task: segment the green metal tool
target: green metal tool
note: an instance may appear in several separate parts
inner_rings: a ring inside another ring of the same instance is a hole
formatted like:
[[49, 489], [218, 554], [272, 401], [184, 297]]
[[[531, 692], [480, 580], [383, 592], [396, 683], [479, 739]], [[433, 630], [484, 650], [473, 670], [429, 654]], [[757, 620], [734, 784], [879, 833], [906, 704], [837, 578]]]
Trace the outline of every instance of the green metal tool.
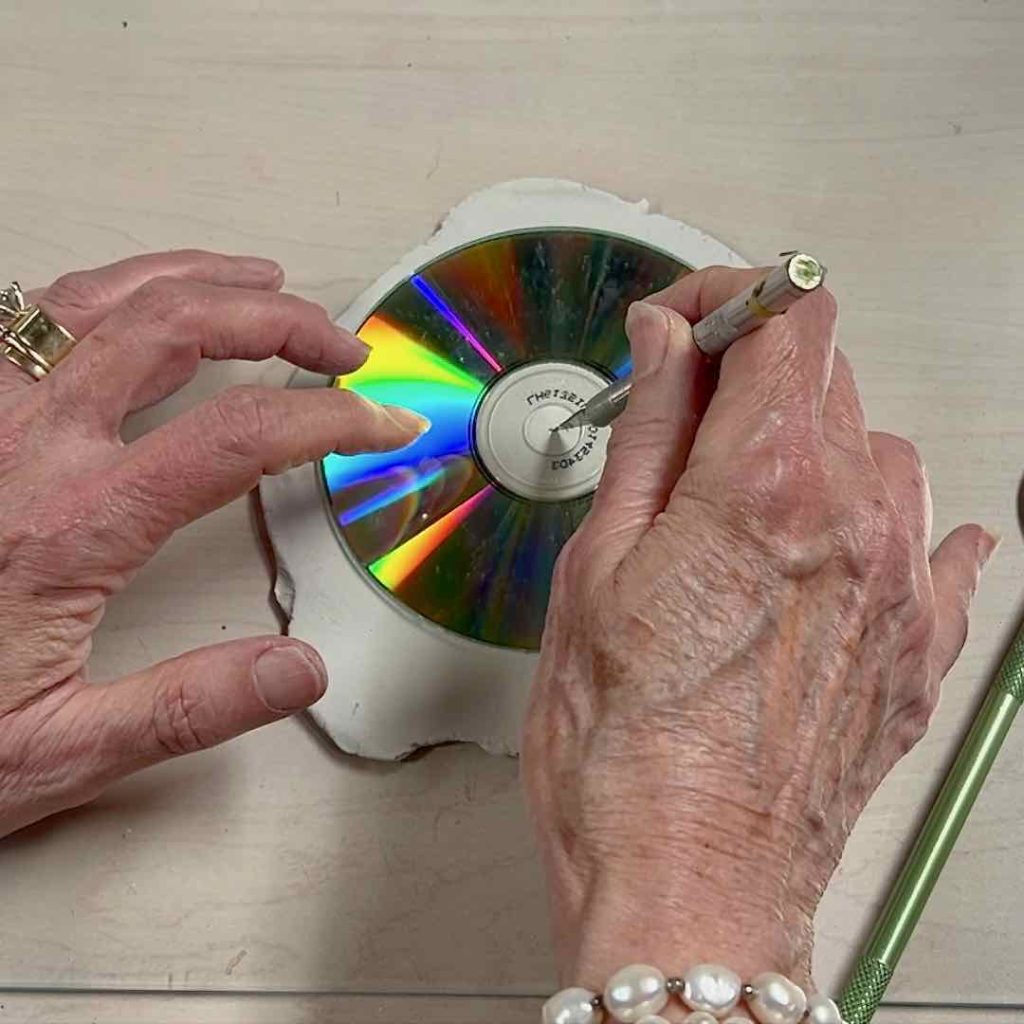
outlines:
[[871, 1021], [936, 882], [956, 842], [1015, 717], [1024, 702], [1024, 624], [1015, 637], [957, 755], [882, 910], [864, 950], [854, 966], [838, 1002], [846, 1024], [867, 1024]]

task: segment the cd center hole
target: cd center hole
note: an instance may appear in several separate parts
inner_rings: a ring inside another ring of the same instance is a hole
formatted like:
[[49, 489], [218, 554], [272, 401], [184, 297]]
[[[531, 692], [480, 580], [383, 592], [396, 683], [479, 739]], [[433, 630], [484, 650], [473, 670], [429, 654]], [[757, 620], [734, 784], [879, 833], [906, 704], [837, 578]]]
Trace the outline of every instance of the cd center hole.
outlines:
[[530, 412], [523, 424], [523, 436], [528, 446], [540, 455], [562, 455], [571, 452], [579, 445], [583, 428], [577, 427], [562, 431], [555, 429], [571, 415], [573, 410], [560, 404], [546, 404]]

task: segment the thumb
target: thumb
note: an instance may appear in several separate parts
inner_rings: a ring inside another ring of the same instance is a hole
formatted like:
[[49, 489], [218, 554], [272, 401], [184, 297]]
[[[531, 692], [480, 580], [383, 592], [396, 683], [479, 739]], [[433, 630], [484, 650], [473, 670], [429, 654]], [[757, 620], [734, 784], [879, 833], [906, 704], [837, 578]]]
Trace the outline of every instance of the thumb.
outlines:
[[585, 529], [600, 538], [598, 549], [611, 566], [618, 565], [663, 510], [684, 468], [710, 392], [708, 374], [702, 371], [704, 358], [694, 343], [688, 322], [674, 310], [644, 302], [635, 302], [629, 307], [625, 325], [633, 359], [633, 385], [626, 411], [615, 421], [602, 479]]
[[210, 747], [309, 706], [324, 694], [328, 676], [319, 655], [309, 646], [280, 636], [239, 640], [196, 650], [110, 684], [88, 688], [80, 693], [79, 726], [93, 735], [94, 766], [108, 781], [168, 758]]

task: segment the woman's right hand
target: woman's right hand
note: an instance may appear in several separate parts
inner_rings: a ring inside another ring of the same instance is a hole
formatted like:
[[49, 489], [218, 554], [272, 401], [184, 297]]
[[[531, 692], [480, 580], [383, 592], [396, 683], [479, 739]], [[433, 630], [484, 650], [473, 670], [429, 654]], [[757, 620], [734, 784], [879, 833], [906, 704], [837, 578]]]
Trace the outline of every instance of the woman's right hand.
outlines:
[[996, 540], [977, 525], [957, 528], [929, 557], [931, 506], [924, 470], [912, 445], [898, 437], [867, 431], [850, 366], [833, 345], [836, 303], [822, 290], [729, 348], [705, 412], [711, 381], [688, 327], [765, 272], [715, 268], [693, 274], [629, 311], [635, 382], [628, 409], [615, 425], [605, 473], [590, 515], [560, 557], [524, 741], [525, 784], [549, 878], [560, 970], [565, 982], [599, 989], [614, 970], [630, 962], [652, 963], [670, 972], [707, 960], [728, 964], [745, 976], [773, 968], [806, 983], [814, 911], [864, 803], [893, 765], [924, 733], [945, 676], [966, 638], [968, 603]]

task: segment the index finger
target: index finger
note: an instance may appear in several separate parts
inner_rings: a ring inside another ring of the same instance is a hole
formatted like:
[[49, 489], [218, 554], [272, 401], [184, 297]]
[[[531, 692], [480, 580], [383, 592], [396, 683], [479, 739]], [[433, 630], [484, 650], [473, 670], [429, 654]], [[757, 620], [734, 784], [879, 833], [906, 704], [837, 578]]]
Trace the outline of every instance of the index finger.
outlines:
[[[71, 272], [60, 277], [49, 286], [31, 291], [26, 296], [27, 301], [38, 305], [47, 316], [80, 340], [96, 328], [117, 307], [148, 281], [158, 278], [180, 278], [220, 285], [265, 290], [278, 290], [284, 282], [284, 271], [276, 262], [258, 257], [232, 256], [191, 249], [186, 249], [141, 255], [89, 270]], [[28, 386], [34, 382], [30, 376], [4, 359], [0, 359], [0, 392]]]
[[688, 274], [664, 289], [645, 298], [646, 302], [668, 307], [679, 313], [693, 325], [737, 294], [764, 277], [770, 268], [737, 269], [721, 266], [711, 266]]
[[[701, 434], [728, 431], [731, 443], [750, 436], [752, 427], [760, 434], [819, 424], [830, 378], [834, 350], [835, 302], [831, 294], [822, 288], [798, 300], [786, 313], [767, 320], [764, 325], [734, 342], [722, 357], [718, 385], [703, 422]], [[743, 270], [715, 266], [690, 274], [646, 300], [671, 307], [693, 324], [766, 275], [771, 267]], [[693, 455], [698, 459], [703, 438], [699, 434]]]

